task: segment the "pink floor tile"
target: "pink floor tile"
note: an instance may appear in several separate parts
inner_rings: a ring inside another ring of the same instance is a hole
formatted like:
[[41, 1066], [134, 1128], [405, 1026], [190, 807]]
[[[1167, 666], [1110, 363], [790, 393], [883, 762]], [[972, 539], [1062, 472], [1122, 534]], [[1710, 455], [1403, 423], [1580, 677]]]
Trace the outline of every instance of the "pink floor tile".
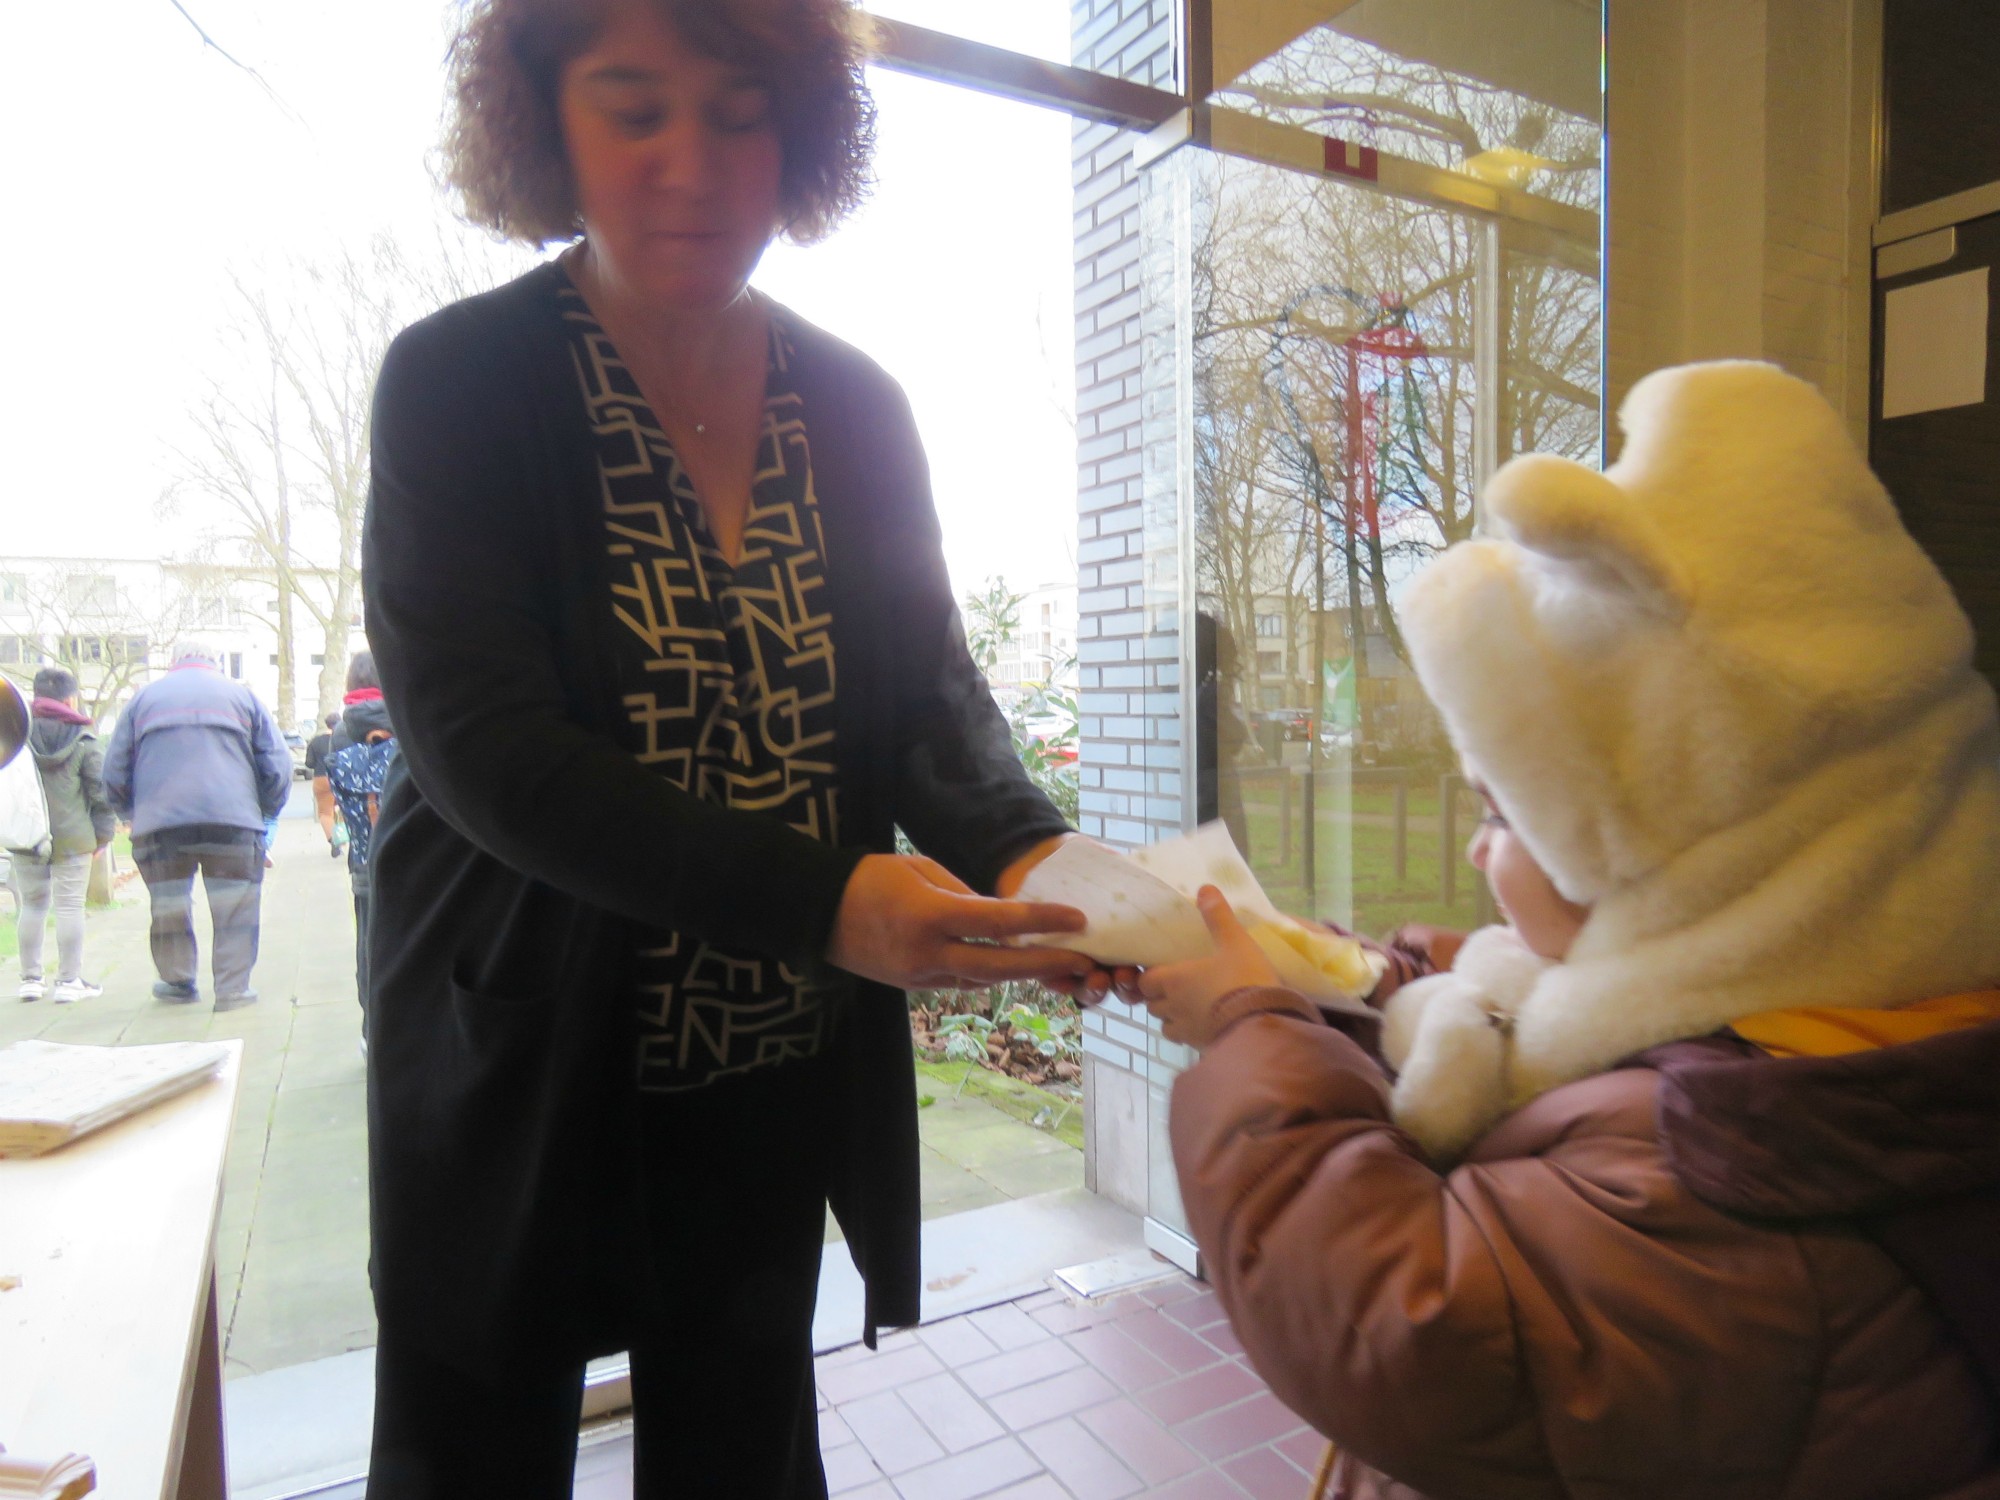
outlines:
[[1106, 1401], [1117, 1395], [1117, 1389], [1103, 1374], [1087, 1366], [1081, 1366], [1045, 1380], [994, 1396], [988, 1403], [994, 1413], [1012, 1429], [1019, 1431]]
[[1043, 1465], [1016, 1439], [1008, 1438], [947, 1458], [897, 1478], [895, 1487], [903, 1500], [972, 1500], [1036, 1475]]
[[1149, 1492], [1148, 1500], [1245, 1500], [1244, 1491], [1219, 1472], [1211, 1469], [1204, 1469]]
[[1202, 1283], [1182, 1274], [1140, 1289], [1139, 1296], [1156, 1307], [1163, 1307], [1176, 1302], [1203, 1295], [1208, 1290]]
[[1198, 1296], [1181, 1300], [1168, 1305], [1162, 1309], [1167, 1317], [1189, 1330], [1199, 1332], [1210, 1324], [1226, 1321], [1227, 1316], [1220, 1301], [1213, 1292], [1204, 1292]]
[[1208, 1325], [1199, 1331], [1197, 1336], [1224, 1356], [1231, 1357], [1240, 1357], [1244, 1351], [1240, 1340], [1229, 1323], [1225, 1321]]
[[1140, 1392], [1137, 1398], [1140, 1405], [1169, 1427], [1174, 1427], [1212, 1411], [1235, 1403], [1264, 1389], [1262, 1384], [1246, 1367], [1233, 1363], [1222, 1363], [1181, 1379]]
[[1296, 1415], [1263, 1390], [1245, 1401], [1175, 1426], [1176, 1434], [1195, 1451], [1214, 1461], [1293, 1434], [1302, 1425]]
[[951, 1373], [935, 1375], [899, 1388], [897, 1393], [947, 1452], [958, 1453], [1003, 1436], [1001, 1424]]
[[842, 1494], [882, 1478], [881, 1472], [862, 1446], [857, 1443], [823, 1453], [822, 1460], [830, 1494]]
[[1177, 1373], [1190, 1373], [1212, 1364], [1220, 1357], [1214, 1349], [1193, 1333], [1173, 1322], [1167, 1316], [1155, 1311], [1137, 1314], [1122, 1319], [1114, 1326]]
[[945, 1450], [892, 1389], [841, 1406], [837, 1410], [883, 1474], [893, 1476], [945, 1457]]
[[814, 1362], [817, 1370], [824, 1370], [836, 1368], [873, 1358], [880, 1350], [871, 1350], [863, 1343], [858, 1342], [824, 1354], [817, 1355]]
[[1117, 1297], [1093, 1303], [1060, 1302], [1037, 1310], [1031, 1315], [1038, 1324], [1053, 1334], [1066, 1335], [1112, 1321], [1133, 1310], [1129, 1298]]
[[1045, 1473], [1034, 1478], [994, 1493], [989, 1500], [1074, 1500], [1067, 1491], [1055, 1480]]
[[1009, 1351], [961, 1369], [956, 1373], [974, 1395], [990, 1400], [993, 1396], [1082, 1365], [1083, 1359], [1062, 1341], [1043, 1336], [1041, 1342]]
[[946, 1365], [955, 1368], [975, 1362], [1000, 1352], [999, 1347], [965, 1317], [957, 1317], [917, 1329], [918, 1338]]
[[1144, 1489], [1144, 1482], [1073, 1418], [1065, 1417], [1022, 1434], [1022, 1441], [1077, 1500], [1122, 1500]]
[[1276, 1448], [1304, 1471], [1317, 1474], [1329, 1441], [1318, 1432], [1308, 1427], [1274, 1444]]
[[1119, 1324], [1107, 1324], [1068, 1336], [1065, 1342], [1124, 1391], [1144, 1390], [1172, 1379], [1176, 1372], [1128, 1337]]
[[1148, 1484], [1158, 1484], [1180, 1476], [1201, 1465], [1202, 1460], [1129, 1399], [1121, 1398], [1081, 1412], [1078, 1420]]
[[943, 1367], [929, 1349], [915, 1343], [892, 1352], [880, 1352], [867, 1359], [829, 1368], [824, 1366], [816, 1373], [819, 1387], [835, 1406], [889, 1389], [905, 1382], [940, 1372]]
[[1048, 1332], [1014, 1304], [1004, 1304], [969, 1314], [966, 1320], [992, 1340], [1003, 1351], [1017, 1349], [1043, 1341], [1050, 1337]]
[[1299, 1500], [1310, 1486], [1312, 1475], [1302, 1472], [1271, 1447], [1259, 1447], [1233, 1458], [1218, 1467], [1255, 1500]]

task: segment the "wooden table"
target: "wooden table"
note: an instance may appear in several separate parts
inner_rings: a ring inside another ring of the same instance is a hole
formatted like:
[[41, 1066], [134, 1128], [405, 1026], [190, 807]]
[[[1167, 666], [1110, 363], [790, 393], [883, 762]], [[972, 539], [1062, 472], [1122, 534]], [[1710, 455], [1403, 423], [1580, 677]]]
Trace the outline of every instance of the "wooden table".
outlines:
[[243, 1043], [230, 1041], [231, 1055], [218, 1075], [197, 1088], [42, 1157], [0, 1160], [0, 1276], [18, 1276], [21, 1285], [0, 1294], [0, 1440], [12, 1454], [45, 1459], [76, 1451], [96, 1461], [99, 1495], [115, 1500], [226, 1500], [220, 1349], [214, 1273], [214, 1244], [224, 1165], [234, 1114]]

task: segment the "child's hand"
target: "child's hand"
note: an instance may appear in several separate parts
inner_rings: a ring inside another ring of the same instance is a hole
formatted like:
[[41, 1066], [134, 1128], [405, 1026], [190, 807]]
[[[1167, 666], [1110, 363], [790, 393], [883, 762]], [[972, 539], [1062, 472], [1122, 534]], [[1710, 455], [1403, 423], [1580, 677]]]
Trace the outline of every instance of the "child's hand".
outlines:
[[1206, 885], [1199, 893], [1198, 904], [1218, 951], [1207, 957], [1147, 969], [1138, 977], [1137, 992], [1150, 1011], [1160, 1019], [1167, 1039], [1200, 1049], [1213, 1040], [1216, 1028], [1216, 1003], [1226, 996], [1244, 988], [1279, 985], [1280, 979], [1272, 963], [1236, 917], [1218, 888]]

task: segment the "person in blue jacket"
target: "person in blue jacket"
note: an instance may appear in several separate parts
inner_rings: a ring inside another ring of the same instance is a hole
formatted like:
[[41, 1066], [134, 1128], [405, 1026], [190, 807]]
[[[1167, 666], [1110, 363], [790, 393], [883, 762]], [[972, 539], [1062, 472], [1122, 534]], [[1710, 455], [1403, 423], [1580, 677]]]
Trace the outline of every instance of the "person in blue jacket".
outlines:
[[357, 996], [363, 1012], [364, 1050], [368, 1004], [368, 950], [371, 904], [370, 855], [381, 795], [397, 746], [377, 680], [371, 651], [356, 652], [350, 665], [348, 703], [323, 761], [323, 774], [348, 834], [345, 845], [355, 911]]
[[142, 688], [120, 714], [105, 760], [104, 783], [114, 809], [131, 823], [134, 859], [149, 890], [156, 998], [173, 1004], [198, 1000], [196, 939], [191, 915], [195, 874], [202, 875], [212, 917], [212, 967], [215, 1009], [222, 1012], [256, 1001], [249, 982], [257, 955], [267, 822], [285, 806], [293, 777], [290, 753], [275, 719], [248, 686], [221, 673], [219, 652], [206, 642], [189, 640], [176, 646], [171, 671]]

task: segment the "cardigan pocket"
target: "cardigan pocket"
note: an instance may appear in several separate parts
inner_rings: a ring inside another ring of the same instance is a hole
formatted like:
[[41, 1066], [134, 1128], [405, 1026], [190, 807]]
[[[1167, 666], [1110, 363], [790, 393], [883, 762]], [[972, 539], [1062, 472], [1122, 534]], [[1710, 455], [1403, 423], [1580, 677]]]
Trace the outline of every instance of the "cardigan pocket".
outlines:
[[483, 1071], [483, 1065], [513, 1051], [522, 1041], [543, 1033], [556, 1007], [547, 991], [516, 995], [500, 995], [489, 989], [468, 987], [454, 976], [446, 982], [455, 1038], [463, 1049], [457, 1065], [473, 1073]]

